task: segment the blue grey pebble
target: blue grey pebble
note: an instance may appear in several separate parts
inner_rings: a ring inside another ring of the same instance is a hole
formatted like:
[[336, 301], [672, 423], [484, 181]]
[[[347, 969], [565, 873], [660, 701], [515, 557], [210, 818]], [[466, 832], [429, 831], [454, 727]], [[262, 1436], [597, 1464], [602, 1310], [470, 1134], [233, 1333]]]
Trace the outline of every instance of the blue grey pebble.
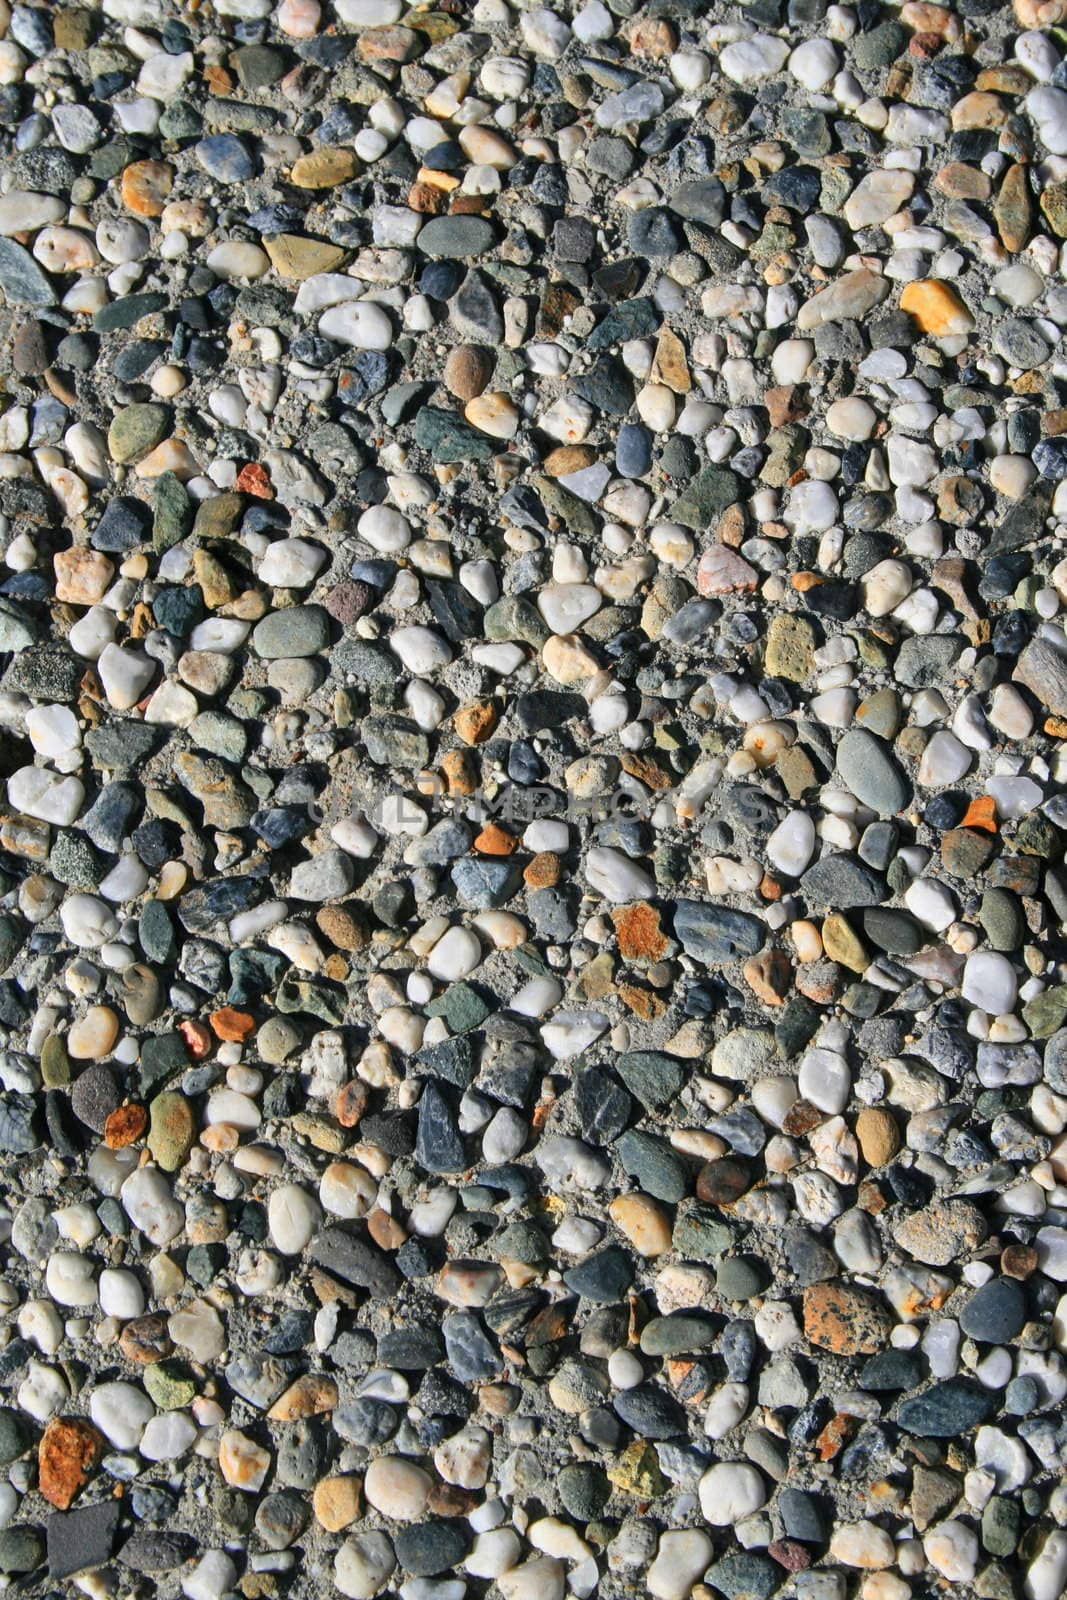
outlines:
[[621, 475], [631, 478], [643, 477], [649, 470], [652, 463], [652, 446], [650, 433], [642, 424], [626, 423], [620, 428], [616, 443], [616, 468]]
[[206, 136], [195, 145], [196, 158], [203, 170], [218, 181], [225, 183], [235, 183], [249, 180], [255, 173], [255, 162], [251, 152], [242, 140], [233, 134], [223, 133]]

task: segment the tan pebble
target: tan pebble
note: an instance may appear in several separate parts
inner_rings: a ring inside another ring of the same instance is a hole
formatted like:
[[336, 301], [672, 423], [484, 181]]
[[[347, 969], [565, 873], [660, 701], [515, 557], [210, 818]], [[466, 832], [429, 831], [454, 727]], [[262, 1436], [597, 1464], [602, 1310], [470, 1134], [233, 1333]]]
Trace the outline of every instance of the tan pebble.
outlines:
[[355, 176], [358, 164], [353, 151], [335, 146], [320, 149], [301, 157], [294, 163], [290, 174], [291, 180], [297, 187], [309, 189], [331, 188], [348, 181]]
[[428, 1502], [433, 1482], [429, 1473], [412, 1461], [397, 1456], [383, 1456], [375, 1459], [367, 1467], [363, 1488], [367, 1503], [382, 1514], [400, 1521], [416, 1521], [423, 1515]]
[[950, 120], [954, 131], [999, 128], [1007, 119], [1007, 108], [999, 96], [988, 92], [973, 91], [960, 99], [953, 107]]
[[183, 862], [172, 861], [164, 864], [160, 874], [156, 890], [156, 897], [161, 900], [170, 901], [182, 892], [188, 880], [188, 869]]
[[118, 1037], [119, 1021], [115, 1012], [105, 1005], [93, 1005], [72, 1025], [67, 1036], [67, 1051], [72, 1058], [80, 1060], [100, 1059], [110, 1054]]
[[224, 1432], [219, 1442], [218, 1462], [223, 1478], [232, 1487], [251, 1493], [258, 1492], [265, 1480], [271, 1464], [271, 1453], [239, 1430], [231, 1429]]
[[896, 1547], [889, 1533], [870, 1520], [858, 1523], [842, 1524], [835, 1530], [830, 1543], [830, 1552], [832, 1557], [846, 1566], [863, 1569], [878, 1569], [892, 1566], [896, 1556]]
[[267, 1415], [270, 1420], [286, 1422], [293, 1421], [333, 1410], [338, 1402], [338, 1388], [333, 1378], [320, 1374], [308, 1374], [299, 1378], [287, 1388], [268, 1410]]
[[184, 390], [187, 385], [187, 379], [181, 368], [176, 365], [168, 363], [158, 369], [150, 381], [151, 390], [162, 399], [172, 398]]
[[162, 214], [173, 184], [173, 168], [166, 162], [145, 159], [127, 166], [122, 173], [121, 188], [122, 201], [128, 210], [139, 216], [157, 217]]
[[506, 440], [514, 437], [519, 425], [520, 413], [511, 398], [503, 391], [495, 391], [476, 397], [468, 402], [464, 409], [466, 420], [481, 431], [494, 438]]
[[184, 481], [199, 474], [199, 467], [187, 445], [178, 438], [165, 440], [140, 461], [135, 468], [138, 478], [154, 479], [167, 472], [174, 472], [177, 477]]
[[99, 253], [93, 240], [86, 234], [74, 228], [51, 226], [42, 229], [35, 240], [33, 254], [46, 270], [58, 273], [68, 273], [90, 269], [99, 262]]
[[499, 134], [482, 124], [471, 124], [460, 131], [458, 142], [470, 161], [478, 165], [488, 166], [503, 171], [509, 171], [519, 158], [514, 146]]
[[618, 1196], [609, 1205], [609, 1214], [614, 1223], [641, 1256], [654, 1257], [670, 1251], [672, 1238], [670, 1223], [662, 1207], [648, 1195], [639, 1193]]
[[816, 925], [807, 919], [799, 919], [791, 925], [791, 932], [798, 959], [802, 962], [811, 962], [820, 959], [823, 953], [823, 946], [821, 936]]
[[320, 1525], [329, 1532], [341, 1531], [360, 1516], [362, 1497], [362, 1480], [356, 1475], [344, 1475], [320, 1480], [313, 1491], [312, 1504], [315, 1516]]
[[197, 238], [206, 236], [214, 227], [215, 217], [212, 208], [202, 201], [194, 200], [171, 201], [163, 208], [160, 219], [161, 230], [165, 234], [174, 231], [180, 231]]
[[572, 635], [550, 637], [543, 648], [542, 657], [545, 670], [556, 682], [566, 685], [576, 684], [596, 675], [600, 670], [600, 664], [576, 636]]
[[901, 1148], [900, 1132], [892, 1115], [887, 1109], [876, 1107], [865, 1107], [857, 1115], [855, 1131], [864, 1160], [872, 1167], [880, 1167], [889, 1163]]
[[56, 579], [55, 598], [64, 603], [88, 606], [96, 604], [103, 598], [114, 575], [114, 565], [107, 556], [86, 546], [75, 546], [68, 550], [57, 553], [53, 559]]

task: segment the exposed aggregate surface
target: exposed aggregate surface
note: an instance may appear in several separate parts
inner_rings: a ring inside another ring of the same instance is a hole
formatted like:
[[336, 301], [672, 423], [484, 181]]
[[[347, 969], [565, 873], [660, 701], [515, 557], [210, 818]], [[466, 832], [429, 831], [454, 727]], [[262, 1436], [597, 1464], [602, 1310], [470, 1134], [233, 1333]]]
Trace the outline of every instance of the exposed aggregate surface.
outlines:
[[1067, 0], [833, 5], [817, 0], [506, 5], [505, 0], [281, 0], [0, 4], [0, 1582], [34, 1595], [559, 1600], [651, 1594], [657, 1600], [915, 1600], [949, 1588], [990, 1600], [1057, 1600], [1067, 1585], [1067, 798], [1067, 280]]

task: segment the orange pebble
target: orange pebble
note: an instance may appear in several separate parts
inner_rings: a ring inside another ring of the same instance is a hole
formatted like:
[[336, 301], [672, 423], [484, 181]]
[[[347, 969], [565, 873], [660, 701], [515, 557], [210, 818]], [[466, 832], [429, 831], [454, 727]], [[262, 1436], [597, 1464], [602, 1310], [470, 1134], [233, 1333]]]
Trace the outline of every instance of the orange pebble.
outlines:
[[256, 1029], [254, 1019], [249, 1013], [240, 1011], [232, 1007], [227, 1006], [214, 1011], [209, 1018], [212, 1029], [220, 1040], [242, 1042]]
[[516, 850], [518, 842], [511, 834], [495, 823], [488, 823], [474, 839], [474, 849], [479, 853], [494, 856], [509, 856]]
[[132, 163], [123, 170], [121, 181], [121, 194], [123, 203], [127, 209], [137, 215], [147, 217], [157, 217], [161, 215], [165, 207], [173, 185], [173, 169], [166, 161], [144, 160]]
[[245, 463], [235, 479], [235, 488], [240, 492], [246, 493], [263, 500], [270, 500], [274, 498], [274, 493], [268, 473], [260, 463]]
[[980, 796], [971, 801], [960, 826], [978, 828], [993, 833], [997, 832], [995, 804], [991, 796]]
[[147, 1123], [147, 1113], [144, 1107], [138, 1104], [130, 1103], [117, 1108], [107, 1116], [103, 1131], [104, 1145], [110, 1149], [117, 1149], [126, 1147], [142, 1136]]
[[358, 1080], [351, 1080], [338, 1090], [334, 1105], [334, 1115], [342, 1127], [353, 1127], [357, 1125], [365, 1111], [368, 1098], [366, 1086]]

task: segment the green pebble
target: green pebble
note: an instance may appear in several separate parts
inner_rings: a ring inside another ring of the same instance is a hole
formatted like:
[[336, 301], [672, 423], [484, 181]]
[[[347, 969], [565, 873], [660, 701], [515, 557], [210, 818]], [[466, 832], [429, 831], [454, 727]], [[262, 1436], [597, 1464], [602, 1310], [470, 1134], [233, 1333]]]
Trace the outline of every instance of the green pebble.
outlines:
[[169, 407], [153, 403], [138, 403], [127, 407], [115, 415], [108, 431], [108, 450], [112, 460], [120, 464], [135, 463], [142, 460], [164, 440], [171, 426], [172, 415]]
[[69, 1060], [64, 1042], [59, 1034], [50, 1034], [46, 1039], [42, 1048], [40, 1058], [40, 1067], [44, 1086], [49, 1089], [67, 1087], [70, 1082], [70, 1071]]
[[153, 502], [153, 540], [156, 550], [162, 552], [168, 550], [188, 533], [192, 525], [194, 514], [194, 504], [187, 490], [173, 472], [165, 472], [156, 480]]
[[994, 1496], [987, 1503], [983, 1511], [981, 1523], [981, 1536], [983, 1548], [992, 1556], [1008, 1556], [1015, 1550], [1019, 1535], [1020, 1523], [1020, 1508], [1016, 1502], [1003, 1496]]
[[7, 1575], [19, 1575], [31, 1572], [41, 1564], [44, 1556], [44, 1545], [39, 1529], [24, 1525], [10, 1527], [0, 1530], [0, 1573]]
[[192, 1146], [196, 1133], [192, 1110], [186, 1097], [177, 1091], [163, 1091], [155, 1096], [149, 1107], [149, 1128], [146, 1142], [151, 1153], [159, 1166], [167, 1172], [177, 1171], [183, 1164]]
[[190, 1405], [197, 1393], [196, 1386], [192, 1379], [184, 1375], [178, 1367], [167, 1361], [146, 1365], [143, 1370], [144, 1387], [157, 1408], [165, 1411], [184, 1408]]

